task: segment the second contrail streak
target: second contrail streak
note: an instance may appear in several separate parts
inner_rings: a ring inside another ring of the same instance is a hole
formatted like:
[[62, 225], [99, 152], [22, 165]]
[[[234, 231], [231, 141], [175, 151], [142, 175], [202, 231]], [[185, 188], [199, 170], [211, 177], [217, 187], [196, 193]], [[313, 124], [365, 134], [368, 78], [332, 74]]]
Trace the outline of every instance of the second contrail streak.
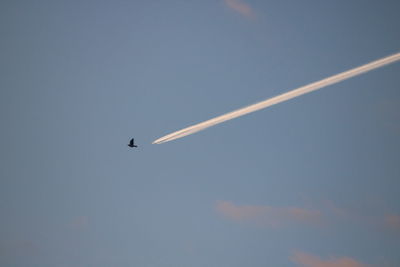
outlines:
[[172, 133], [158, 139], [153, 142], [153, 144], [159, 144], [183, 137], [205, 129], [228, 120], [230, 120], [270, 106], [296, 97], [322, 88], [342, 81], [361, 74], [395, 62], [400, 60], [400, 53], [395, 54], [352, 69], [324, 79], [293, 90], [246, 107], [236, 110], [214, 118], [188, 127]]

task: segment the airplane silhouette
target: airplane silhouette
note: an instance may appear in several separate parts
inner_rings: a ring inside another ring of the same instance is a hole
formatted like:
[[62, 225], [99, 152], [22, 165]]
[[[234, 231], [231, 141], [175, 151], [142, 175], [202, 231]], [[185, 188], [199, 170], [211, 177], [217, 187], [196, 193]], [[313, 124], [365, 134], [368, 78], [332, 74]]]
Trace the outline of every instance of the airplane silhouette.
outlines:
[[134, 148], [132, 147], [136, 147], [138, 146], [134, 144], [134, 140], [133, 137], [130, 141], [130, 144], [129, 142], [128, 146]]

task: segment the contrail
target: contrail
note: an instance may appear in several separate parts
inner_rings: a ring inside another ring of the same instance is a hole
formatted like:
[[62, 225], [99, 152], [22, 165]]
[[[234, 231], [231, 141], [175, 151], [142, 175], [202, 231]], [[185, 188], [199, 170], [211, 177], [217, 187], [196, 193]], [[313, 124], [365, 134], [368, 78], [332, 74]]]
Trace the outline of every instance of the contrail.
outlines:
[[355, 68], [332, 76], [324, 79], [293, 90], [257, 103], [225, 114], [203, 122], [185, 128], [162, 137], [154, 141], [153, 144], [159, 144], [183, 137], [197, 132], [220, 123], [230, 120], [273, 105], [322, 88], [345, 80], [364, 73], [384, 66], [400, 60], [400, 53], [394, 54]]

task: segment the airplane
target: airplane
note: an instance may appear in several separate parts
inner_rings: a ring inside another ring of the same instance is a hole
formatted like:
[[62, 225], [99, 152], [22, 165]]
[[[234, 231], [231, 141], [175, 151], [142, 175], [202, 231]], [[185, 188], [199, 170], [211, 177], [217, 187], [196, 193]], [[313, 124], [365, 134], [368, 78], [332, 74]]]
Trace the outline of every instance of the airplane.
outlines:
[[138, 146], [134, 144], [134, 140], [133, 137], [130, 141], [130, 144], [129, 142], [128, 146], [134, 148], [132, 147], [136, 147]]

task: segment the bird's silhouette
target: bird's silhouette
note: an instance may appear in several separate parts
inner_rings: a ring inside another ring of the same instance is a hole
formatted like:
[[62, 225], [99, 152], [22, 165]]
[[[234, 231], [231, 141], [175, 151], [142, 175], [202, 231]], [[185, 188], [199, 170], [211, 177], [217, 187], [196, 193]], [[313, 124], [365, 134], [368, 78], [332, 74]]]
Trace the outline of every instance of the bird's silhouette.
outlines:
[[134, 148], [132, 147], [136, 147], [138, 146], [134, 144], [134, 139], [132, 138], [129, 143], [128, 146]]

